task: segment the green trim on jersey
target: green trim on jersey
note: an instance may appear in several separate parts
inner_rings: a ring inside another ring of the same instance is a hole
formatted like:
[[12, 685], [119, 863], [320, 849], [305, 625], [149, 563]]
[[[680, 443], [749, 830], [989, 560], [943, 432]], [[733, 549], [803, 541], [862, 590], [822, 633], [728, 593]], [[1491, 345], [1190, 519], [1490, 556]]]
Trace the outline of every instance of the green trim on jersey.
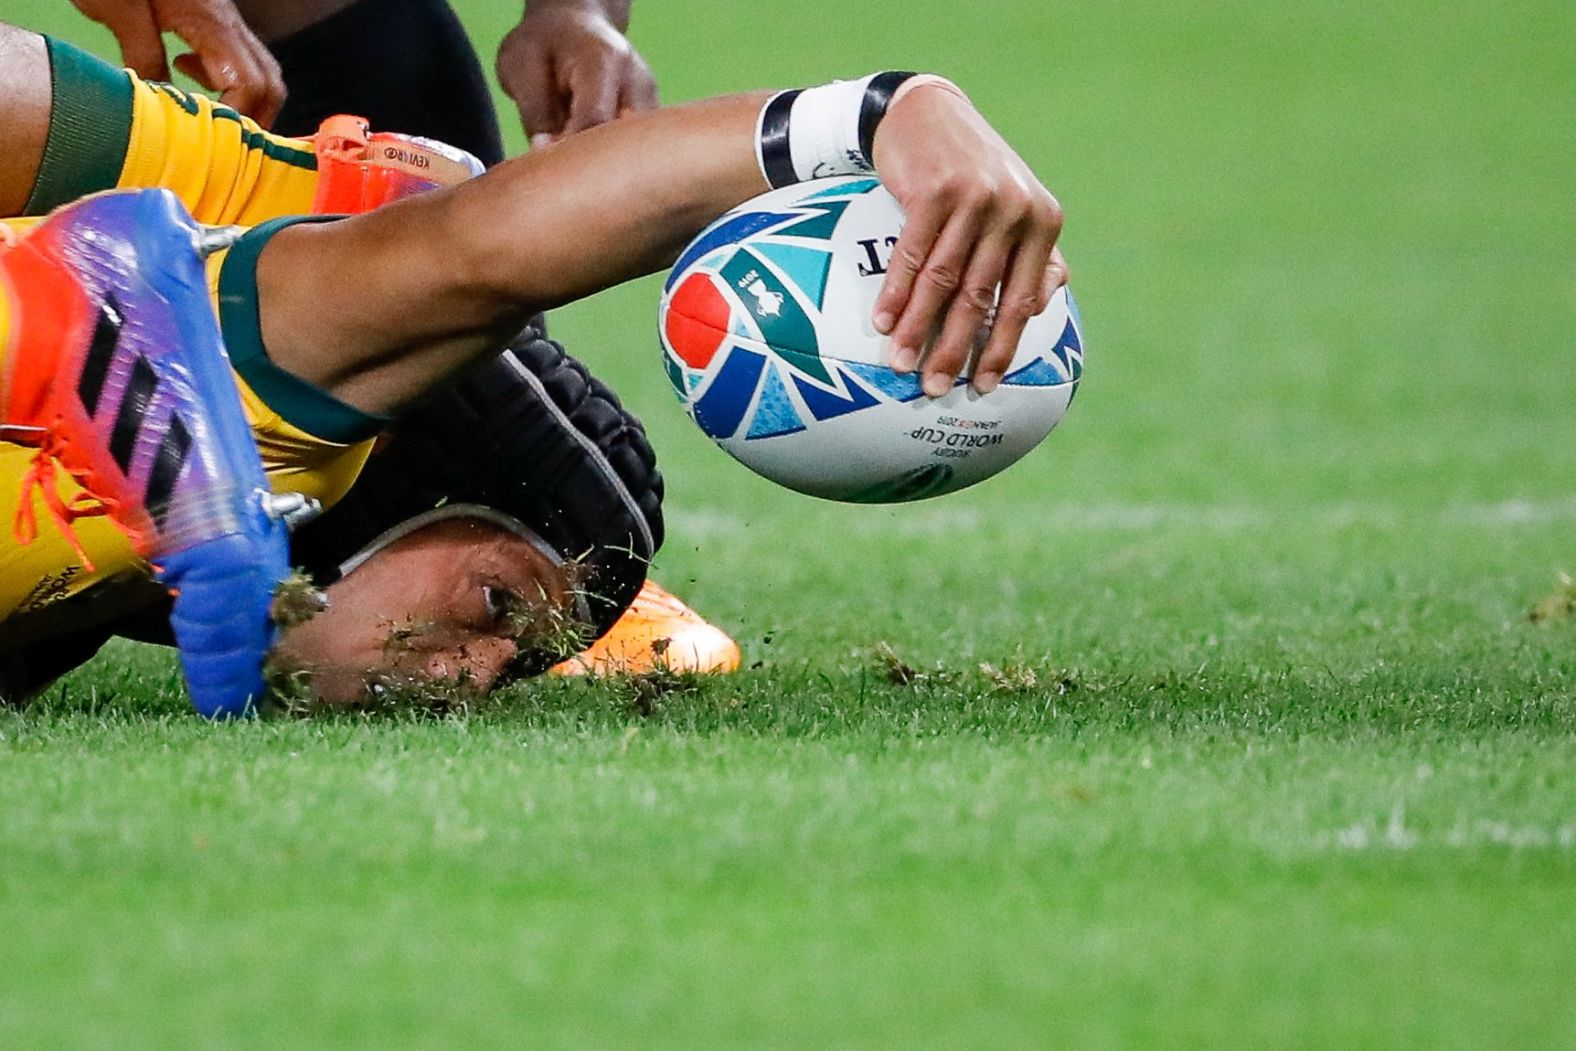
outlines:
[[114, 188], [119, 180], [129, 146], [133, 117], [133, 88], [128, 74], [63, 41], [45, 37], [52, 78], [52, 109], [43, 160], [23, 214], [40, 215], [85, 195]]
[[269, 359], [262, 338], [257, 298], [256, 263], [263, 248], [277, 232], [297, 223], [331, 221], [339, 216], [299, 216], [278, 218], [256, 226], [237, 241], [222, 264], [219, 279], [219, 317], [232, 367], [266, 405], [295, 427], [324, 440], [349, 445], [373, 437], [389, 424], [390, 418], [363, 412], [343, 403], [319, 387], [278, 367]]
[[[272, 138], [257, 128], [248, 129], [242, 116], [234, 109], [221, 103], [214, 103], [210, 112], [213, 120], [226, 120], [241, 125], [240, 139], [246, 148], [260, 152], [267, 158], [309, 171], [317, 171], [317, 157], [313, 152], [288, 146]], [[166, 82], [146, 82], [150, 88], [166, 96], [190, 116], [197, 116], [201, 110], [191, 93]]]

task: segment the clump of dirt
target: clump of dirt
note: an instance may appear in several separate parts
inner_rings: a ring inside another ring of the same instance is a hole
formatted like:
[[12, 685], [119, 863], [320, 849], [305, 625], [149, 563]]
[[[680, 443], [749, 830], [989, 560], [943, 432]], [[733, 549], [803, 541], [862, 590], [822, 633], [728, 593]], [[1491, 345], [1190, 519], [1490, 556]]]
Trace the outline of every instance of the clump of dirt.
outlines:
[[979, 671], [985, 678], [993, 691], [1000, 693], [1022, 693], [1033, 692], [1039, 688], [1039, 677], [1033, 668], [1018, 662], [1008, 662], [999, 667], [987, 662], [979, 664]]
[[321, 697], [313, 687], [311, 671], [273, 658], [264, 669], [268, 691], [259, 707], [263, 716], [280, 718], [307, 718], [337, 715], [416, 715], [439, 716], [473, 710], [487, 698], [467, 675], [451, 680], [419, 678], [387, 673], [368, 683], [360, 696], [352, 701], [329, 701]]
[[421, 621], [407, 620], [402, 623], [388, 622], [389, 628], [381, 643], [381, 647], [386, 663], [392, 666], [397, 666], [400, 660], [418, 652], [420, 648], [418, 640], [437, 630], [437, 624], [430, 621]]
[[368, 685], [362, 697], [352, 704], [335, 706], [335, 710], [367, 714], [398, 714], [443, 715], [468, 712], [483, 705], [487, 697], [468, 675], [463, 674], [455, 679], [414, 678], [386, 675]]
[[695, 693], [700, 687], [703, 678], [700, 674], [674, 671], [662, 663], [651, 671], [639, 674], [616, 676], [609, 680], [634, 712], [642, 717], [649, 717], [655, 714], [661, 700], [670, 696], [681, 696]]
[[[1010, 660], [1000, 664], [982, 662], [975, 667], [989, 691], [998, 694], [1035, 694], [1052, 693], [1064, 695], [1082, 688], [1083, 684], [1075, 669], [1064, 672], [1040, 670], [1020, 660]], [[956, 687], [972, 689], [976, 684], [968, 672], [950, 669], [938, 664], [931, 668], [919, 667], [902, 658], [887, 641], [876, 643], [871, 651], [881, 676], [892, 685], [906, 687]]]
[[1566, 572], [1559, 572], [1556, 590], [1551, 594], [1537, 601], [1528, 613], [1528, 619], [1535, 624], [1542, 624], [1576, 615], [1576, 579]]
[[874, 655], [887, 681], [894, 685], [903, 686], [914, 686], [928, 679], [929, 675], [903, 660], [888, 642], [882, 641], [875, 646]]
[[575, 605], [567, 601], [555, 601], [541, 588], [535, 602], [513, 594], [505, 597], [506, 608], [504, 632], [516, 641], [521, 651], [548, 655], [554, 663], [581, 652], [591, 642], [591, 628], [576, 615]]
[[310, 672], [275, 654], [270, 656], [264, 666], [265, 694], [259, 705], [260, 714], [271, 717], [302, 717], [324, 710], [327, 706], [312, 688]]
[[324, 592], [316, 587], [309, 575], [302, 570], [296, 569], [276, 587], [270, 607], [270, 617], [279, 628], [286, 629], [304, 624], [327, 609], [328, 601]]

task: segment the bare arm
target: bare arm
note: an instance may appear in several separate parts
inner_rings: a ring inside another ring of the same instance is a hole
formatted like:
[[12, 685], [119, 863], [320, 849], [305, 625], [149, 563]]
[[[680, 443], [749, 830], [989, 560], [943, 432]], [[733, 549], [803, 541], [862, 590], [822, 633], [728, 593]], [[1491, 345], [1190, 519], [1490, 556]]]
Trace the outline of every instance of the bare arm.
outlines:
[[[491, 352], [533, 314], [669, 265], [689, 239], [719, 214], [767, 188], [755, 158], [755, 123], [766, 94], [751, 94], [666, 109], [595, 128], [547, 150], [506, 162], [475, 181], [328, 226], [291, 228], [277, 236], [260, 258], [258, 276], [264, 339], [276, 363], [367, 412], [393, 411], [455, 368]], [[1000, 317], [979, 371], [1000, 375], [1029, 316], [1039, 311], [1059, 278], [1049, 258], [1062, 221], [1056, 202], [965, 99], [939, 87], [922, 87], [893, 104], [874, 141], [877, 171], [910, 215], [878, 310], [890, 314], [896, 346], [921, 343], [941, 318], [948, 321], [940, 341], [924, 362], [927, 390], [950, 390], [998, 288], [1003, 289]], [[324, 288], [345, 290], [333, 309], [323, 309]]]
[[30, 195], [42, 161], [48, 133], [51, 105], [51, 85], [49, 63], [44, 40], [41, 36], [6, 25], [0, 25], [0, 136], [6, 147], [0, 151], [0, 216], [14, 216], [21, 213]]
[[[458, 366], [493, 352], [533, 314], [659, 269], [674, 258], [689, 238], [722, 212], [766, 188], [754, 157], [754, 121], [766, 96], [758, 93], [668, 109], [593, 129], [550, 149], [510, 160], [468, 184], [407, 200], [340, 223], [292, 228], [276, 236], [259, 260], [258, 281], [264, 340], [275, 363], [368, 412], [391, 412]], [[322, 309], [326, 286], [351, 291], [332, 310]]]

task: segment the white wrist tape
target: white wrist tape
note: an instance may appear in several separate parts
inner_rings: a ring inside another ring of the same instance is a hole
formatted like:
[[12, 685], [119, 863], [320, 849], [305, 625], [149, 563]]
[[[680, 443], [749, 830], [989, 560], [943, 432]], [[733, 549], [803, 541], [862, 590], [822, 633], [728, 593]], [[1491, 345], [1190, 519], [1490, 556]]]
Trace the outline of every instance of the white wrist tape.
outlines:
[[763, 106], [757, 125], [757, 158], [767, 182], [776, 188], [815, 178], [871, 173], [874, 169], [871, 154], [875, 131], [900, 85], [916, 75], [904, 72], [885, 72], [850, 81], [839, 81], [813, 88], [779, 93]]
[[875, 76], [871, 75], [854, 81], [838, 81], [802, 91], [793, 102], [790, 118], [790, 149], [795, 174], [799, 181], [836, 175], [868, 173], [874, 168], [859, 146], [859, 120], [866, 89]]

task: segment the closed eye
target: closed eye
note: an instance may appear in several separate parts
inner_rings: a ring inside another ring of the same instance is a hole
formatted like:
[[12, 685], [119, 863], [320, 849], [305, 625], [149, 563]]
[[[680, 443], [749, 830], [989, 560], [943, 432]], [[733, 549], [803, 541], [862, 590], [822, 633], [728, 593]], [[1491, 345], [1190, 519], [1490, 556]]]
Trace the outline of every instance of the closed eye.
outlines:
[[493, 585], [486, 585], [482, 590], [487, 619], [489, 626], [501, 627], [506, 625], [511, 615], [519, 608], [520, 598], [509, 589]]

